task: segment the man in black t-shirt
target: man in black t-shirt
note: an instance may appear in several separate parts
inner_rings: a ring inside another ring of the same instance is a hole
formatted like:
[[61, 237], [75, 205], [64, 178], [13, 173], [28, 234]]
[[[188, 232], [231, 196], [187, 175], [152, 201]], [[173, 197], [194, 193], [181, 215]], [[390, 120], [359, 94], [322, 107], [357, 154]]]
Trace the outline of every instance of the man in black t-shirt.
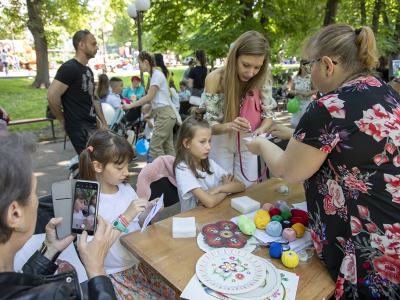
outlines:
[[96, 38], [87, 30], [80, 30], [75, 33], [73, 37], [73, 44], [76, 51], [74, 58], [64, 63], [58, 70], [55, 78], [49, 88], [48, 93], [48, 100], [50, 108], [53, 113], [67, 133], [73, 146], [78, 154], [85, 148], [88, 138], [96, 129], [96, 115], [100, 123], [106, 124], [101, 108], [100, 103], [94, 99], [94, 78], [93, 73], [87, 65], [88, 61], [95, 56], [98, 48]]

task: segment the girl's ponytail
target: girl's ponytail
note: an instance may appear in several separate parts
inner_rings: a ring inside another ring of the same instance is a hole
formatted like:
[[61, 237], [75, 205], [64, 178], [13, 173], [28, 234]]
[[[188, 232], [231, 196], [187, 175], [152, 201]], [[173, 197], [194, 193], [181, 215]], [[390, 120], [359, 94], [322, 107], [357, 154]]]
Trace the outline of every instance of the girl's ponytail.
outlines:
[[356, 40], [356, 44], [358, 47], [358, 56], [361, 63], [367, 71], [372, 71], [377, 67], [378, 63], [378, 59], [376, 43], [375, 39], [374, 34], [371, 28], [367, 26], [364, 26], [359, 29], [355, 29]]
[[91, 146], [88, 147], [81, 152], [79, 160], [79, 174], [81, 179], [86, 180], [91, 180], [96, 181], [96, 176], [94, 168], [92, 164], [92, 160], [90, 156], [90, 150], [88, 149], [92, 149], [94, 148], [90, 148]]

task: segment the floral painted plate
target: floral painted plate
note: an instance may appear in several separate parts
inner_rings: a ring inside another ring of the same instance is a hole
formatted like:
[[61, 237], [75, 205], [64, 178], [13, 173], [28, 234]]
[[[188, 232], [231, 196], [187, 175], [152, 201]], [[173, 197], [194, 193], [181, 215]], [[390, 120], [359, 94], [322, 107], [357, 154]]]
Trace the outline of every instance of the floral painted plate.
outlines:
[[[205, 252], [209, 252], [218, 248], [208, 245], [204, 239], [204, 235], [200, 232], [197, 237], [197, 243], [200, 249], [204, 251]], [[254, 237], [252, 237], [248, 239], [247, 242], [243, 248], [239, 248], [250, 253], [254, 251], [256, 249], [256, 245], [258, 242], [256, 238]], [[228, 248], [230, 247], [225, 247]]]
[[257, 300], [263, 300], [274, 295], [279, 289], [281, 285], [281, 276], [277, 268], [271, 263], [265, 260], [261, 260], [266, 266], [266, 277], [264, 282], [257, 288], [246, 293], [234, 295], [229, 295], [229, 299], [240, 300], [244, 300], [248, 299]]
[[262, 285], [266, 277], [266, 264], [255, 256], [241, 249], [227, 248], [219, 248], [206, 253], [197, 261], [196, 268], [196, 275], [201, 282], [208, 287], [218, 292], [229, 294], [243, 294], [255, 289]]

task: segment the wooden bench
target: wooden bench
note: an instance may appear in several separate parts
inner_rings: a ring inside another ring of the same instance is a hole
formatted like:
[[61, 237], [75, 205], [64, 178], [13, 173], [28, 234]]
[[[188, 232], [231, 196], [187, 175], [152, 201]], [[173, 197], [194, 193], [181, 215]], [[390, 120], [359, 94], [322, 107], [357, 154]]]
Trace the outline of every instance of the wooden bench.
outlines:
[[25, 124], [35, 123], [42, 122], [50, 122], [51, 124], [53, 140], [54, 139], [57, 137], [55, 136], [54, 121], [56, 120], [48, 118], [44, 117], [45, 118], [22, 119], [20, 120], [13, 120], [8, 123], [8, 126], [20, 125]]

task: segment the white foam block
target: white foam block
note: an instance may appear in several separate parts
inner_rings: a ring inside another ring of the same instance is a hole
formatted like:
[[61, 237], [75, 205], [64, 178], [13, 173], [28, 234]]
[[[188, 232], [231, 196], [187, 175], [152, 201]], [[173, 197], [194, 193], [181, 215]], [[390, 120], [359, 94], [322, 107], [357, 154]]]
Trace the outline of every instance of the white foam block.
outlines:
[[253, 211], [260, 209], [261, 204], [258, 202], [247, 196], [241, 196], [243, 197], [239, 197], [233, 198], [231, 200], [231, 207], [237, 210], [243, 214], [246, 214]]
[[173, 237], [174, 238], [185, 238], [196, 237], [196, 230], [195, 217], [191, 217], [183, 218], [173, 217], [172, 231]]

